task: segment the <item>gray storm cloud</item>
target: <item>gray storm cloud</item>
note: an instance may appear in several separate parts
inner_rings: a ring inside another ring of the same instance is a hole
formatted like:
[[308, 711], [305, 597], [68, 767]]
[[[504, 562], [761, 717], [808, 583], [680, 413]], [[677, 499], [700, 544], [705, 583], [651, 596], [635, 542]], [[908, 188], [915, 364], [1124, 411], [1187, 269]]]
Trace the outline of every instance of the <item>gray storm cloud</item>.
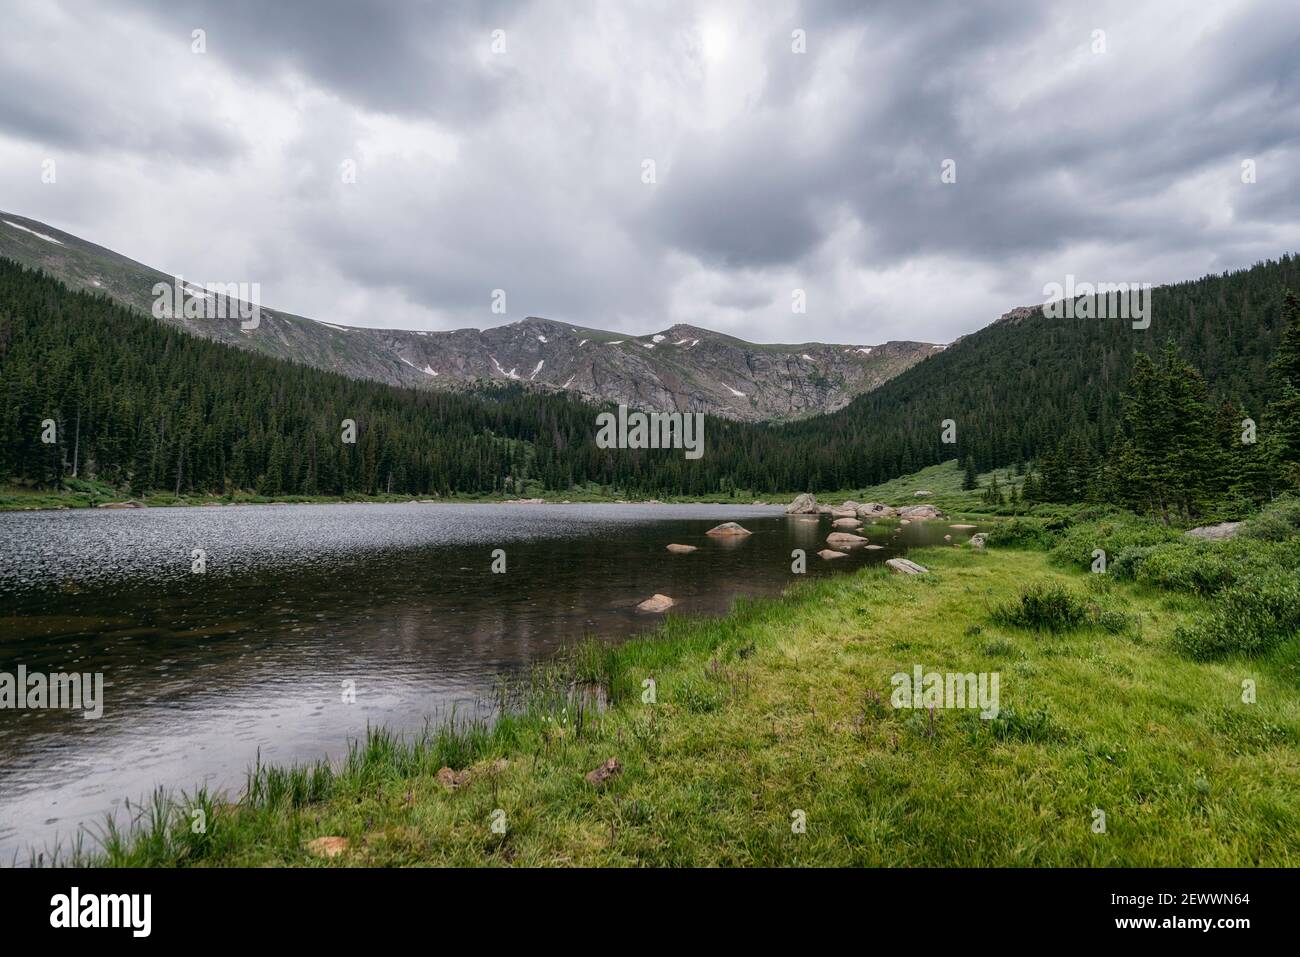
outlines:
[[[1071, 273], [1100, 280], [1169, 282], [1299, 249], [1300, 6], [1280, 0], [1190, 6], [1181, 2], [1024, 4], [678, 3], [388, 3], [174, 0], [128, 5], [21, 0], [7, 5], [0, 47], [0, 205], [191, 278], [259, 282], [268, 304], [333, 322], [432, 329], [490, 325], [532, 314], [642, 334], [683, 320], [766, 341], [879, 341], [895, 337], [950, 342]], [[790, 314], [792, 289], [807, 290], [808, 314]], [[507, 291], [508, 314], [490, 312], [492, 290]], [[44, 161], [57, 162], [57, 183], [41, 182]], [[1245, 160], [1255, 163], [1256, 183], [1241, 182]], [[940, 180], [945, 160], [954, 161], [955, 183]], [[202, 30], [207, 52], [193, 53], [193, 31]]]

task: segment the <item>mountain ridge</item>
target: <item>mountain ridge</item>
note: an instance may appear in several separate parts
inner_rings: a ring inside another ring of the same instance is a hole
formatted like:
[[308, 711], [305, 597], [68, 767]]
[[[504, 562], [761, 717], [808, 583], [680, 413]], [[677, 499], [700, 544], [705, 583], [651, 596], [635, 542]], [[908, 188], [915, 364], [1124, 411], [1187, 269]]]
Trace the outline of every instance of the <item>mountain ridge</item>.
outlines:
[[[257, 328], [242, 329], [234, 307], [226, 311], [227, 318], [195, 319], [157, 317], [203, 337], [357, 378], [407, 386], [443, 388], [511, 380], [533, 388], [569, 391], [588, 399], [668, 411], [701, 411], [741, 421], [791, 420], [834, 411], [946, 347], [904, 340], [872, 344], [806, 342], [787, 344], [756, 343], [682, 322], [644, 335], [614, 332], [536, 316], [485, 329], [423, 330], [350, 326], [293, 314], [261, 304]], [[0, 211], [0, 255], [49, 274], [75, 287], [153, 314], [155, 284], [174, 284], [177, 277], [29, 217]], [[187, 280], [186, 300], [202, 288]], [[237, 305], [241, 300], [218, 295], [215, 300]]]

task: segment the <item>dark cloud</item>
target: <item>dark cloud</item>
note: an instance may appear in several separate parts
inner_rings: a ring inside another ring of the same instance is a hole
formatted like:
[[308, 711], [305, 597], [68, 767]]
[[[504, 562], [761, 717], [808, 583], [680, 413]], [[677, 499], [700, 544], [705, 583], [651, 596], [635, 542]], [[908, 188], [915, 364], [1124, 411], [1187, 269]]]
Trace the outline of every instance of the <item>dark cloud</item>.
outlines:
[[188, 44], [193, 29], [205, 30], [208, 54], [219, 58], [233, 69], [264, 80], [294, 70], [331, 93], [367, 109], [473, 123], [492, 113], [508, 90], [508, 60], [493, 63], [489, 53], [493, 30], [504, 29], [509, 49], [511, 18], [520, 5], [506, 0], [439, 0], [432, 2], [388, 0], [148, 0], [156, 22]]
[[[329, 320], [377, 325], [480, 326], [503, 320], [487, 310], [493, 288], [507, 290], [511, 319], [531, 314], [640, 332], [687, 321], [772, 340], [951, 339], [1036, 296], [1044, 282], [1064, 274], [1161, 282], [1300, 249], [1300, 4], [1278, 0], [1223, 6], [1117, 0], [1037, 5], [1001, 2], [879, 4], [818, 0], [713, 5], [526, 2], [357, 3], [346, 0], [170, 0], [91, 6], [30, 1], [13, 4], [0, 43], [0, 185], [16, 212], [81, 228], [159, 266], [259, 278], [271, 304]], [[66, 187], [43, 191], [30, 172], [52, 150], [72, 164]], [[791, 288], [807, 289], [810, 312], [796, 320], [789, 311]], [[208, 54], [189, 54], [191, 30], [206, 30]], [[491, 54], [492, 30], [506, 30], [506, 55]], [[641, 182], [641, 162], [655, 159], [657, 183]], [[1256, 161], [1257, 183], [1240, 182], [1244, 159]], [[957, 183], [940, 182], [945, 159], [955, 160]], [[807, 53], [791, 51], [793, 30], [805, 30]], [[357, 183], [340, 181], [342, 162], [356, 164]], [[1093, 30], [1105, 30], [1106, 52], [1092, 52]]]

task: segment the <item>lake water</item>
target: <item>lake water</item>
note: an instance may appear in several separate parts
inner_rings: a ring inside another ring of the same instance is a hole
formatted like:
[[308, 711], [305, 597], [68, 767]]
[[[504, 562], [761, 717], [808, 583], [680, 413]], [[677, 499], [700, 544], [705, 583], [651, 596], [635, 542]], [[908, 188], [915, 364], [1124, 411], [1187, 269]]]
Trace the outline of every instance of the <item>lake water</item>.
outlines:
[[[100, 720], [58, 710], [0, 710], [0, 863], [25, 860], [26, 847], [47, 846], [160, 786], [189, 790], [200, 782], [236, 797], [253, 760], [282, 764], [338, 755], [371, 724], [416, 732], [430, 719], [478, 708], [499, 677], [588, 636], [615, 642], [654, 627], [663, 617], [636, 611], [635, 604], [659, 591], [678, 600], [672, 613], [724, 615], [737, 597], [778, 593], [792, 582], [791, 550], [806, 549], [809, 576], [842, 573], [942, 539], [949, 530], [941, 521], [859, 531], [887, 548], [828, 562], [816, 557], [831, 529], [828, 516], [812, 522], [763, 506], [355, 504], [50, 511], [0, 514], [0, 672], [103, 672], [105, 704]], [[728, 519], [741, 522], [754, 534], [738, 539], [708, 538], [705, 530]], [[697, 545], [693, 554], [673, 555], [664, 549], [669, 542]], [[493, 549], [505, 550], [506, 573], [492, 573]], [[206, 552], [206, 572], [191, 571], [195, 548]], [[355, 681], [356, 703], [344, 703], [342, 685]]]

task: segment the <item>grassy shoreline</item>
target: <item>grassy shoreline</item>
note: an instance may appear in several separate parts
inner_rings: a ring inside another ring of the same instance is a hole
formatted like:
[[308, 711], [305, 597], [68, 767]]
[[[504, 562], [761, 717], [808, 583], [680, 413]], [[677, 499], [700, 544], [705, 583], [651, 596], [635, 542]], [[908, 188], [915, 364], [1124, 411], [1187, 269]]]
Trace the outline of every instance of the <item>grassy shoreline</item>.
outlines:
[[[1206, 615], [1209, 600], [1057, 567], [1041, 550], [942, 548], [912, 553], [932, 574], [898, 578], [878, 569], [795, 585], [784, 597], [742, 602], [725, 619], [668, 618], [659, 633], [614, 647], [585, 643], [514, 689], [514, 709], [493, 725], [460, 723], [408, 740], [377, 730], [334, 766], [254, 769], [244, 798], [232, 805], [204, 793], [170, 802], [160, 796], [133, 832], [107, 832], [103, 853], [73, 850], [53, 863], [247, 866], [1022, 865], [1127, 866], [1295, 865], [1300, 862], [1300, 715], [1294, 639], [1277, 654], [1200, 663], [1178, 655], [1171, 642], [1177, 626]], [[891, 674], [925, 670], [1001, 673], [1000, 715], [989, 722], [966, 710], [911, 711], [890, 707]], [[1062, 585], [1119, 628], [1083, 623], [1057, 634], [1000, 623], [999, 611], [1029, 581]], [[611, 757], [623, 772], [596, 787], [585, 776]], [[599, 687], [609, 706], [599, 710], [574, 688]], [[1244, 678], [1257, 682], [1257, 703], [1241, 702]], [[643, 703], [643, 681], [655, 678], [656, 704]], [[328, 836], [338, 854], [326, 857], [313, 842]], [[1096, 808], [1106, 812], [1106, 833], [1094, 833]], [[795, 834], [792, 815], [802, 810], [807, 830]], [[191, 827], [196, 807], [203, 809], [204, 832]], [[448, 776], [469, 770], [454, 790]]]
[[[426, 502], [445, 504], [500, 503], [518, 499], [544, 498], [547, 504], [621, 503], [626, 504], [719, 504], [724, 505], [787, 504], [801, 492], [768, 492], [750, 490], [702, 495], [639, 499], [593, 486], [577, 487], [562, 491], [547, 490], [534, 483], [517, 493], [477, 494], [462, 493], [439, 497], [412, 495], [266, 495], [249, 492], [176, 494], [157, 490], [133, 497], [128, 492], [104, 483], [85, 480], [69, 480], [64, 490], [46, 490], [14, 486], [0, 486], [0, 511], [94, 508], [107, 503], [134, 501], [148, 507], [172, 507], [263, 504], [415, 503]], [[961, 491], [961, 475], [956, 459], [874, 487], [818, 494], [819, 501], [836, 503], [851, 499], [912, 504], [923, 500], [950, 511], [977, 512], [988, 510], [979, 500], [979, 492]], [[1022, 480], [1005, 469], [996, 473], [1006, 488]], [[929, 490], [933, 495], [917, 499], [913, 494], [916, 489]], [[994, 472], [980, 476], [981, 488], [987, 485]]]

